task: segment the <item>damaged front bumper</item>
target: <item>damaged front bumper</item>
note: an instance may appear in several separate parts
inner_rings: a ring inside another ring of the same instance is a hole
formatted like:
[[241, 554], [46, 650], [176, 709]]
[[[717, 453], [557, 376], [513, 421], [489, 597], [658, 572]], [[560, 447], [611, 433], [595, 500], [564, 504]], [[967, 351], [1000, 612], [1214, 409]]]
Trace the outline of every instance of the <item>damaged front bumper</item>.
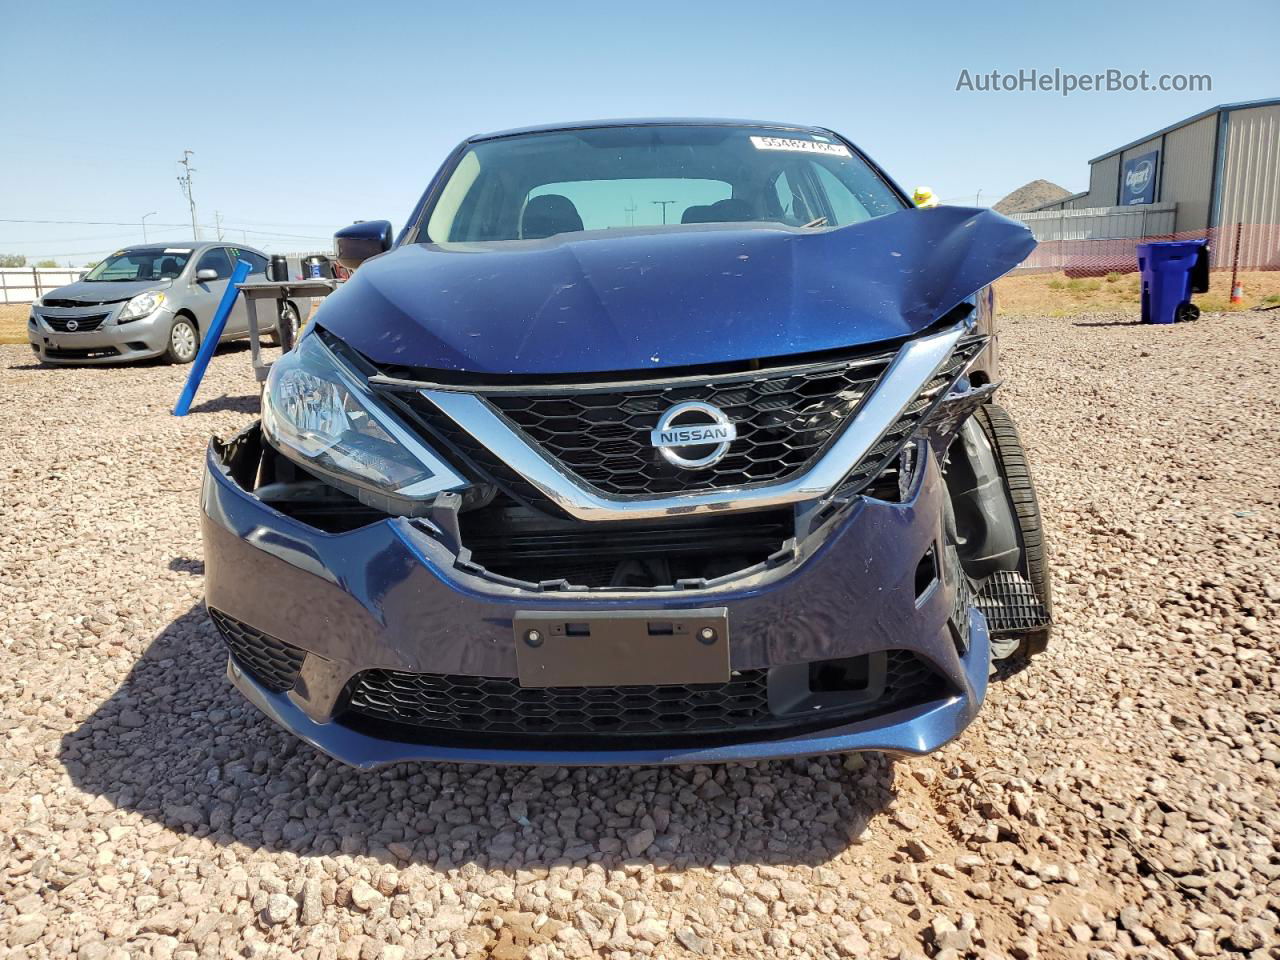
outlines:
[[[832, 512], [790, 554], [695, 587], [643, 590], [541, 589], [487, 573], [430, 524], [401, 517], [383, 518], [343, 532], [327, 532], [275, 509], [253, 493], [254, 457], [260, 448], [257, 425], [230, 443], [210, 445], [202, 500], [208, 607], [231, 650], [229, 673], [236, 686], [267, 715], [322, 751], [355, 766], [371, 766], [404, 760], [568, 764], [683, 763], [778, 758], [867, 749], [904, 753], [928, 753], [954, 738], [974, 717], [985, 693], [989, 659], [986, 621], [973, 604], [944, 530], [947, 493], [934, 445], [922, 439], [913, 445], [914, 470], [898, 503], [858, 495]], [[731, 677], [727, 684], [637, 686], [619, 678], [617, 687], [533, 689], [520, 686], [514, 629], [516, 617], [541, 611], [594, 616], [658, 610], [673, 618], [710, 607], [723, 610], [729, 628]]]

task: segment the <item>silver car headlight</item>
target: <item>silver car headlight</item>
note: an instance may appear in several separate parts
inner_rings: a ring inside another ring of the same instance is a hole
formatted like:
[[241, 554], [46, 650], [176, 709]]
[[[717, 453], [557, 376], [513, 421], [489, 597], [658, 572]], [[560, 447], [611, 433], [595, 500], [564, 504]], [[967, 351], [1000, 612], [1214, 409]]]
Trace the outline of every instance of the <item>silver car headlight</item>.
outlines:
[[385, 405], [315, 334], [304, 337], [297, 347], [273, 364], [264, 388], [262, 403], [262, 427], [265, 438], [281, 453], [369, 505], [395, 513], [410, 513], [440, 492], [467, 487], [467, 481], [411, 434]]
[[165, 300], [165, 294], [158, 291], [146, 291], [130, 299], [117, 316], [117, 323], [121, 323], [139, 319], [149, 315], [161, 306]]

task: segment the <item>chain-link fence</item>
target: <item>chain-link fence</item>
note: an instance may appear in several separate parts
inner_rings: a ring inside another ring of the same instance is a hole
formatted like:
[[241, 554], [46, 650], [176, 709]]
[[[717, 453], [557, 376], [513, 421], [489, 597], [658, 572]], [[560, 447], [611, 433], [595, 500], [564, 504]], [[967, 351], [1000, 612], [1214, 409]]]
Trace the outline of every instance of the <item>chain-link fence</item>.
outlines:
[[1016, 272], [1064, 272], [1071, 277], [1103, 276], [1109, 273], [1132, 273], [1137, 271], [1136, 245], [1145, 242], [1208, 239], [1211, 254], [1211, 268], [1217, 270], [1231, 269], [1235, 264], [1242, 270], [1280, 270], [1280, 224], [1233, 224], [1209, 229], [1123, 238], [1055, 240], [1043, 241], [1018, 268]]

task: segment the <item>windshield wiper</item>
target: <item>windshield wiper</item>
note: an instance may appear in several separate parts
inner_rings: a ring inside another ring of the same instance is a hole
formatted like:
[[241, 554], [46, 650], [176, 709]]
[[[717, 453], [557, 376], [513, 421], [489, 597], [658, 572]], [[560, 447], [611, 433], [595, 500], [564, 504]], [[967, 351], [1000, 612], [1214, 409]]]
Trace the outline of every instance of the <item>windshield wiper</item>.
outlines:
[[824, 227], [828, 225], [828, 218], [825, 216], [821, 216], [813, 220], [802, 225], [802, 228], [813, 228]]

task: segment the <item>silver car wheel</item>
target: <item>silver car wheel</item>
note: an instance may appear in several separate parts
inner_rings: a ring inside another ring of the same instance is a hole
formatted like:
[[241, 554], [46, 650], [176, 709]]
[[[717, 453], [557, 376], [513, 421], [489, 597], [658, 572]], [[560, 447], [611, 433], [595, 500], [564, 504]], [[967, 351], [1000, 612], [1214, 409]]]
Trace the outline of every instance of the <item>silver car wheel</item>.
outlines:
[[196, 337], [194, 329], [189, 322], [179, 319], [174, 325], [171, 331], [171, 344], [175, 357], [184, 362], [193, 358], [196, 351]]

